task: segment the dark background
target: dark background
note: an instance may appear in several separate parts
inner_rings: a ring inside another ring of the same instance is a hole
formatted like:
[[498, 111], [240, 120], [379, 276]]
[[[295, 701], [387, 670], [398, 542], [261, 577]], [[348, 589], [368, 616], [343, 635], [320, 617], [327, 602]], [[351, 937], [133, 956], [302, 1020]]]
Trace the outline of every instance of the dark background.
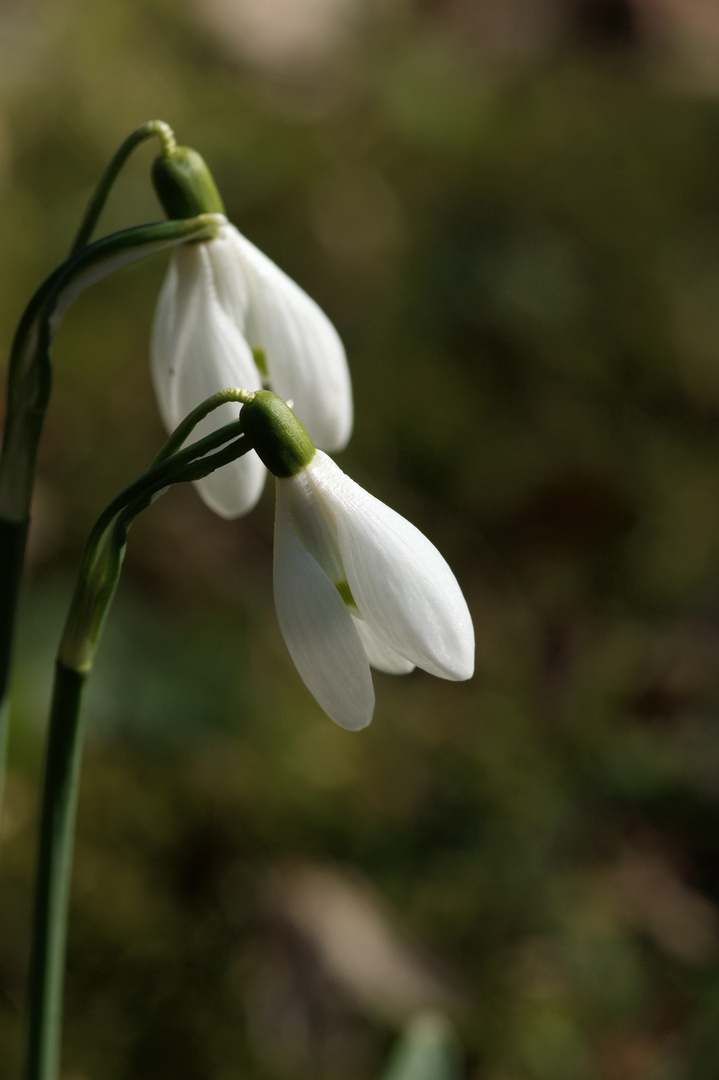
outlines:
[[[477, 673], [469, 684], [376, 675], [376, 719], [362, 734], [340, 731], [319, 710], [292, 667], [275, 621], [271, 588], [272, 496], [235, 524], [213, 517], [190, 488], [170, 492], [134, 526], [121, 585], [91, 681], [69, 939], [65, 1050], [66, 1080], [360, 1080], [377, 1076], [402, 1020], [428, 1006], [448, 1012], [459, 1031], [472, 1080], [714, 1080], [719, 1073], [719, 137], [719, 17], [711, 0], [582, 3], [518, 0], [129, 1], [37, 0], [0, 5], [0, 324], [3, 360], [29, 294], [65, 255], [91, 189], [118, 143], [140, 122], [162, 117], [210, 163], [234, 223], [313, 295], [336, 323], [350, 354], [358, 417], [342, 468], [424, 530], [456, 570], [477, 629]], [[168, 257], [160, 255], [93, 288], [67, 315], [55, 346], [55, 388], [41, 453], [29, 575], [23, 598], [0, 883], [0, 1075], [18, 1076], [41, 751], [53, 656], [83, 544], [98, 511], [151, 461], [163, 438], [148, 374], [149, 325]], [[120, 177], [101, 231], [161, 217], [148, 180], [154, 148], [141, 148]]]

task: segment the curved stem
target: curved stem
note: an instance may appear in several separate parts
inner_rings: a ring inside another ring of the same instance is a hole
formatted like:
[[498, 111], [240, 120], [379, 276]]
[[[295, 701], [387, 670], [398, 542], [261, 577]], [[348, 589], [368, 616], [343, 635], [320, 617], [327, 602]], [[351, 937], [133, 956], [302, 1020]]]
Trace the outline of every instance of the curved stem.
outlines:
[[165, 221], [123, 230], [89, 245], [70, 258], [40, 286], [26, 308], [13, 341], [8, 376], [8, 406], [0, 465], [0, 520], [25, 521], [28, 513], [37, 448], [51, 387], [50, 345], [62, 314], [82, 290], [124, 265], [153, 253], [193, 239], [209, 238], [217, 228], [217, 217], [203, 214], [198, 218], [181, 221]]
[[62, 312], [83, 289], [124, 264], [187, 240], [210, 237], [217, 226], [216, 217], [206, 215], [186, 221], [165, 221], [121, 231], [85, 247], [53, 272], [38, 289], [26, 307], [13, 341], [8, 376], [7, 410], [0, 457], [0, 808], [2, 803], [10, 670], [19, 585], [22, 574], [36, 459], [51, 387], [50, 345]]
[[110, 191], [119, 173], [134, 149], [144, 141], [155, 136], [159, 137], [164, 155], [174, 149], [176, 144], [174, 133], [167, 123], [156, 120], [145, 123], [133, 131], [124, 141], [113, 156], [98, 184], [92, 197], [71, 248], [73, 254], [88, 243], [107, 200]]
[[254, 392], [235, 387], [231, 387], [222, 390], [207, 399], [190, 412], [172, 433], [158, 454], [153, 464], [157, 464], [169, 456], [177, 452], [200, 421], [223, 404], [235, 402], [242, 404], [246, 404], [254, 398]]
[[[238, 443], [245, 440], [237, 419], [185, 448], [174, 453], [171, 458], [159, 455], [148, 470], [117, 495], [99, 517], [91, 533], [91, 538], [104, 532], [113, 518], [148, 490], [152, 496], [169, 484], [191, 479], [198, 479], [250, 449], [250, 443], [241, 452], [237, 452]], [[224, 444], [229, 444], [227, 460], [217, 461], [220, 455], [205, 456]], [[194, 464], [198, 465], [197, 476], [178, 476], [179, 472]]]
[[[85, 671], [91, 667], [104, 623], [118, 580], [128, 529], [135, 517], [172, 484], [198, 479], [251, 450], [251, 442], [242, 433], [237, 437], [239, 421], [235, 421], [150, 469], [115, 498], [98, 518], [87, 542], [81, 568], [60, 644], [59, 657], [66, 666]], [[211, 453], [207, 451], [223, 442], [227, 443], [219, 452]]]
[[[102, 629], [119, 581], [129, 527], [136, 516], [169, 484], [197, 479], [249, 451], [252, 443], [242, 434], [236, 439], [237, 421], [154, 466], [107, 507], [90, 535], [60, 646], [57, 662], [48, 735], [36, 878], [29, 990], [29, 1020], [25, 1080], [57, 1080], [61, 1053], [62, 1007], [68, 910], [83, 733], [81, 706], [84, 687], [92, 665]], [[221, 438], [227, 443], [220, 451], [206, 453]]]

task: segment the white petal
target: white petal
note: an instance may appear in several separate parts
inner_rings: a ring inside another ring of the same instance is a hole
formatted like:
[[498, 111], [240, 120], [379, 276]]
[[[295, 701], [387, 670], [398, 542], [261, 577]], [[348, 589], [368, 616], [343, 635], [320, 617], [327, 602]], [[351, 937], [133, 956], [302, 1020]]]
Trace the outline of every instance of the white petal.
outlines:
[[[158, 303], [152, 334], [152, 373], [161, 413], [166, 426], [171, 430], [200, 402], [220, 390], [234, 385], [257, 390], [261, 385], [261, 378], [246, 341], [218, 301], [206, 244], [189, 244], [175, 251]], [[213, 510], [224, 517], [233, 517], [246, 512], [256, 503], [264, 484], [265, 469], [253, 451], [197, 482], [202, 498]], [[193, 442], [238, 417], [239, 406], [227, 405], [214, 411], [194, 429]]]
[[232, 319], [245, 338], [249, 341], [257, 335], [252, 324], [250, 283], [245, 270], [244, 262], [238, 253], [236, 239], [238, 232], [232, 224], [226, 223], [213, 239], [211, 244], [206, 245], [218, 299], [223, 309]]
[[[290, 278], [236, 230], [232, 229], [231, 235], [237, 261], [243, 267], [245, 279], [249, 287], [249, 303], [242, 326], [252, 347], [261, 347], [265, 353], [271, 389], [285, 400], [291, 400], [295, 410], [316, 445], [329, 450], [340, 450], [345, 446], [351, 433], [353, 418], [351, 385], [345, 350], [335, 328], [320, 307]], [[228, 248], [224, 247], [217, 252], [224, 259]]]
[[354, 615], [350, 609], [353, 615], [354, 623], [364, 647], [369, 662], [372, 667], [388, 674], [406, 674], [414, 670], [415, 665], [401, 656], [394, 650], [382, 642], [364, 620]]
[[295, 475], [283, 481], [283, 495], [289, 505], [294, 529], [301, 543], [311, 554], [335, 586], [345, 581], [345, 573], [341, 560], [335, 515], [328, 503], [318, 491], [305, 468]]
[[[345, 571], [343, 567], [339, 547], [336, 517], [329, 503], [320, 493], [305, 469], [283, 482], [283, 492], [290, 510], [294, 530], [301, 543], [313, 556], [335, 586], [345, 581]], [[363, 644], [369, 663], [377, 669], [392, 674], [409, 673], [416, 666], [379, 640], [365, 621], [355, 615], [355, 611], [349, 607], [355, 627]]]
[[431, 674], [454, 680], [470, 679], [474, 669], [474, 632], [468, 608], [455, 577], [443, 557], [425, 536], [405, 519], [365, 491], [342, 472], [326, 455], [318, 451], [306, 470], [320, 493], [325, 497], [335, 513], [340, 551], [347, 581], [360, 614], [384, 644]]
[[351, 617], [336, 588], [313, 557], [301, 543], [294, 529], [283, 481], [277, 481], [274, 551], [274, 591], [277, 616], [286, 645], [302, 679], [324, 711], [338, 724], [351, 730], [358, 730], [370, 723], [374, 709], [374, 694], [368, 661]]

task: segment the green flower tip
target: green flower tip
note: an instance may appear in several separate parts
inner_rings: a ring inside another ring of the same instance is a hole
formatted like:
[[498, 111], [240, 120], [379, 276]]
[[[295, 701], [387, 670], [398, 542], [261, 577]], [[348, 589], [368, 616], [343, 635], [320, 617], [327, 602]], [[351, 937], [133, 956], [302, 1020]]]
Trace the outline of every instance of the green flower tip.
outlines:
[[152, 173], [153, 186], [169, 219], [193, 218], [206, 213], [225, 213], [224, 204], [211, 173], [202, 156], [191, 148], [177, 146], [166, 151], [153, 162]]
[[267, 469], [275, 476], [284, 478], [296, 475], [314, 458], [315, 448], [302, 424], [288, 405], [274, 393], [259, 389], [242, 408], [240, 414], [240, 426]]

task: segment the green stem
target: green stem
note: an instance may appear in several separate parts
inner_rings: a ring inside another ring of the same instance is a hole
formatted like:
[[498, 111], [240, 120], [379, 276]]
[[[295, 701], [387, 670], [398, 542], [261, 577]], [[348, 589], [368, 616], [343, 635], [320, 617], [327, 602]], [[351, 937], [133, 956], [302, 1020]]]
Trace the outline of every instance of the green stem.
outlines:
[[37, 870], [29, 987], [29, 1028], [25, 1080], [57, 1080], [61, 1042], [63, 985], [67, 917], [82, 745], [81, 702], [87, 675], [67, 667], [58, 661], [56, 665], [46, 760]]
[[155, 136], [160, 139], [164, 154], [171, 153], [176, 144], [173, 130], [164, 121], [150, 121], [135, 129], [123, 142], [112, 158], [98, 184], [89, 204], [71, 249], [71, 253], [78, 251], [88, 243], [107, 200], [110, 191], [120, 171], [134, 149], [144, 141]]
[[82, 746], [81, 702], [84, 686], [92, 666], [102, 630], [119, 580], [129, 528], [137, 514], [147, 507], [155, 496], [174, 483], [198, 479], [247, 452], [252, 446], [245, 436], [236, 437], [237, 421], [151, 467], [138, 481], [128, 487], [102, 514], [89, 538], [59, 650], [49, 725], [39, 843], [29, 989], [29, 1020], [25, 1080], [58, 1080], [61, 1045], [63, 982], [72, 857]]
[[[182, 450], [176, 450], [169, 456], [162, 450], [149, 469], [117, 495], [99, 517], [91, 534], [91, 542], [105, 532], [113, 518], [137, 498], [142, 498], [147, 491], [152, 496], [170, 484], [192, 479], [198, 479], [224, 464], [235, 459], [247, 450], [238, 451], [239, 443], [246, 441], [240, 431], [239, 421], [235, 420], [213, 432]], [[186, 475], [186, 468], [194, 467], [195, 475]], [[165, 445], [175, 442], [176, 430]], [[224, 450], [210, 456], [210, 452], [223, 446]], [[246, 450], [251, 447], [246, 442]]]
[[32, 297], [20, 321], [12, 347], [8, 377], [7, 413], [0, 456], [0, 804], [1, 808], [8, 720], [9, 679], [19, 586], [22, 574], [36, 461], [52, 380], [50, 347], [60, 314], [83, 288], [125, 263], [194, 238], [209, 238], [216, 226], [215, 218], [205, 216], [188, 221], [168, 221], [132, 228], [106, 237], [82, 249], [51, 274]]
[[205, 215], [195, 219], [162, 222], [128, 229], [104, 238], [84, 248], [51, 274], [35, 293], [24, 313], [13, 341], [8, 376], [8, 403], [0, 466], [0, 520], [25, 522], [28, 515], [36, 455], [51, 387], [50, 347], [60, 316], [75, 297], [87, 287], [121, 266], [153, 253], [193, 239], [206, 239], [212, 236], [217, 227], [216, 217]]
[[[239, 422], [235, 421], [174, 455], [172, 459], [155, 465], [117, 496], [100, 516], [92, 530], [86, 546], [80, 573], [61, 641], [59, 655], [65, 665], [87, 672], [92, 665], [102, 629], [118, 581], [128, 530], [134, 518], [171, 485], [200, 479], [219, 468], [237, 459], [253, 448], [251, 442], [242, 434], [236, 437]], [[206, 451], [224, 441], [226, 445], [213, 454]]]
[[[25, 523], [17, 523], [0, 521], [0, 564], [8, 567], [8, 572], [0, 576], [0, 613], [12, 612], [16, 610], [25, 549], [27, 528]], [[4, 785], [4, 764], [7, 752], [8, 726], [9, 685], [11, 665], [13, 626], [13, 620], [0, 616], [0, 811], [3, 805]]]
[[188, 414], [171, 434], [155, 459], [153, 464], [157, 464], [177, 452], [200, 421], [223, 404], [236, 402], [242, 404], [246, 404], [254, 398], [254, 392], [235, 387], [231, 387], [222, 390], [205, 400]]

